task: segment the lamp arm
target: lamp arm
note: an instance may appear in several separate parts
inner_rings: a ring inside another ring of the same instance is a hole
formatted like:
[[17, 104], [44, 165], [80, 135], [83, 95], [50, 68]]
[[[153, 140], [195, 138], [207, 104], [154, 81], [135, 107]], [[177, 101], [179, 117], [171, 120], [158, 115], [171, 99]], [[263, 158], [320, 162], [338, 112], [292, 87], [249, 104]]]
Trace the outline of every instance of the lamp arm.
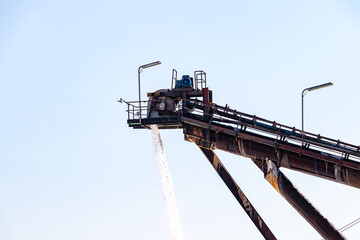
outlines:
[[305, 92], [309, 90], [309, 88], [305, 88], [302, 92], [302, 96], [305, 96], [304, 93], [305, 95]]
[[139, 106], [140, 118], [140, 122], [141, 120], [141, 92], [140, 88], [141, 90], [140, 83], [140, 75], [142, 66], [141, 65], [138, 69], [138, 86], [139, 102]]

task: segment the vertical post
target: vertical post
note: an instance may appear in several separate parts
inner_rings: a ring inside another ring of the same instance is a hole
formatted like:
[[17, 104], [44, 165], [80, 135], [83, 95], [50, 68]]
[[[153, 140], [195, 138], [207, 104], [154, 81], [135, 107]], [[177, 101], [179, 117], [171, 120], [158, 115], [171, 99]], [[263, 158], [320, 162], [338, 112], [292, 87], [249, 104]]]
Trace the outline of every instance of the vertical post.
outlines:
[[302, 132], [304, 132], [304, 117], [303, 100], [306, 92], [309, 91], [309, 92], [312, 91], [323, 88], [328, 87], [333, 85], [334, 84], [330, 82], [328, 83], [322, 84], [307, 88], [302, 91]]
[[302, 92], [302, 132], [304, 132], [304, 94], [307, 89], [304, 89]]
[[138, 86], [139, 102], [139, 110], [140, 124], [141, 122], [141, 92], [140, 88], [141, 90], [140, 83], [140, 72], [142, 67], [141, 65], [138, 69]]
[[181, 99], [182, 103], [182, 116], [187, 116], [188, 110], [187, 112], [186, 106], [187, 108], [187, 95], [185, 90], [182, 94], [182, 101]]
[[203, 109], [204, 116], [204, 120], [205, 122], [209, 122], [210, 120], [209, 112], [210, 108], [209, 106], [210, 104], [210, 95], [209, 90], [208, 88], [204, 88], [202, 89], [203, 93], [203, 97], [204, 111]]
[[142, 65], [138, 68], [138, 84], [139, 100], [139, 110], [140, 124], [141, 122], [141, 95], [140, 88], [141, 90], [140, 85], [140, 75], [141, 69], [143, 69], [155, 66], [161, 64], [161, 62], [159, 61], [155, 61], [157, 62], [154, 62]]

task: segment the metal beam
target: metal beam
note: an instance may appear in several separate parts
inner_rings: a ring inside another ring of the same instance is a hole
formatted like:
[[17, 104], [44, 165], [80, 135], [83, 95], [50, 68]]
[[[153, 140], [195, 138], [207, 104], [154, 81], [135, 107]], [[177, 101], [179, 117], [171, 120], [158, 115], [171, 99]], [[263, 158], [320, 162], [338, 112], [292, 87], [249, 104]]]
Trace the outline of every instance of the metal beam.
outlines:
[[229, 189], [244, 210], [255, 225], [266, 240], [276, 240], [276, 238], [253, 206], [232, 177], [213, 150], [198, 146], [207, 158], [213, 167]]
[[330, 240], [340, 240], [345, 238], [341, 233], [337, 231], [331, 223], [305, 198], [294, 186], [291, 182], [277, 167], [274, 163], [270, 160], [253, 159], [254, 163], [264, 172], [265, 179], [288, 201], [293, 208], [298, 211], [307, 222], [311, 224], [314, 229], [325, 239]]
[[289, 143], [277, 141], [276, 144], [271, 140], [249, 136], [240, 133], [237, 135], [235, 131], [226, 133], [225, 129], [213, 125], [207, 128], [199, 125], [187, 124], [183, 122], [185, 138], [185, 140], [196, 143], [198, 145], [209, 148], [214, 148], [249, 158], [269, 159], [274, 162], [279, 166], [309, 174], [329, 180], [335, 181], [350, 186], [360, 188], [360, 162], [357, 162], [345, 159], [339, 159], [330, 155], [326, 155], [316, 151], [302, 147], [294, 146]]

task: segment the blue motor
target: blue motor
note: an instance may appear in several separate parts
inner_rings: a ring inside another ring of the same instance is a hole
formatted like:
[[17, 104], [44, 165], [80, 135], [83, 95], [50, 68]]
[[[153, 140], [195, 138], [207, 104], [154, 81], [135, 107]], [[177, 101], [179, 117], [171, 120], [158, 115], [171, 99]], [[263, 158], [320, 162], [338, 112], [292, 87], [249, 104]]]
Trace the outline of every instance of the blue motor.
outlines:
[[189, 75], [183, 75], [182, 78], [182, 86], [185, 87], [192, 87], [192, 81]]
[[183, 75], [181, 80], [177, 80], [175, 84], [175, 88], [179, 88], [192, 87], [192, 81], [189, 75]]

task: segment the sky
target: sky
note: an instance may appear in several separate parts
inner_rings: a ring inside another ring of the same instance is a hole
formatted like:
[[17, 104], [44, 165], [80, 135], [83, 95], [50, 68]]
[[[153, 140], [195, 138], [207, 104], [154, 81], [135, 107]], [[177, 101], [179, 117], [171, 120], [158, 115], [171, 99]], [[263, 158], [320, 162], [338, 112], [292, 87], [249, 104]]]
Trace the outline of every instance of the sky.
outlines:
[[[360, 82], [360, 4], [355, 0], [271, 1], [174, 1], [122, 1], [18, 0], [20, 1], [0, 1], [0, 239], [7, 240], [82, 240], [103, 239], [150, 240], [169, 239], [164, 201], [149, 130], [133, 130], [127, 126], [126, 105], [116, 102], [120, 98], [130, 101], [138, 99], [137, 70], [140, 65], [159, 60], [163, 64], [144, 70], [141, 76], [142, 98], [146, 99], [146, 93], [171, 87], [171, 72], [174, 67], [180, 75], [192, 75], [195, 70], [204, 70], [216, 103], [290, 126], [301, 127], [301, 92], [304, 88], [331, 81], [334, 86], [308, 93], [305, 97], [305, 130], [360, 146], [359, 122]], [[165, 130], [161, 132], [173, 183], [185, 240], [204, 239], [262, 239], [259, 233], [202, 154], [194, 144], [184, 141], [182, 130]], [[215, 151], [278, 239], [321, 239], [320, 235], [274, 190], [251, 160], [223, 152]], [[338, 228], [360, 217], [360, 190], [289, 170], [282, 169], [296, 187]], [[357, 239], [360, 234], [360, 224], [343, 233], [349, 239]]]

